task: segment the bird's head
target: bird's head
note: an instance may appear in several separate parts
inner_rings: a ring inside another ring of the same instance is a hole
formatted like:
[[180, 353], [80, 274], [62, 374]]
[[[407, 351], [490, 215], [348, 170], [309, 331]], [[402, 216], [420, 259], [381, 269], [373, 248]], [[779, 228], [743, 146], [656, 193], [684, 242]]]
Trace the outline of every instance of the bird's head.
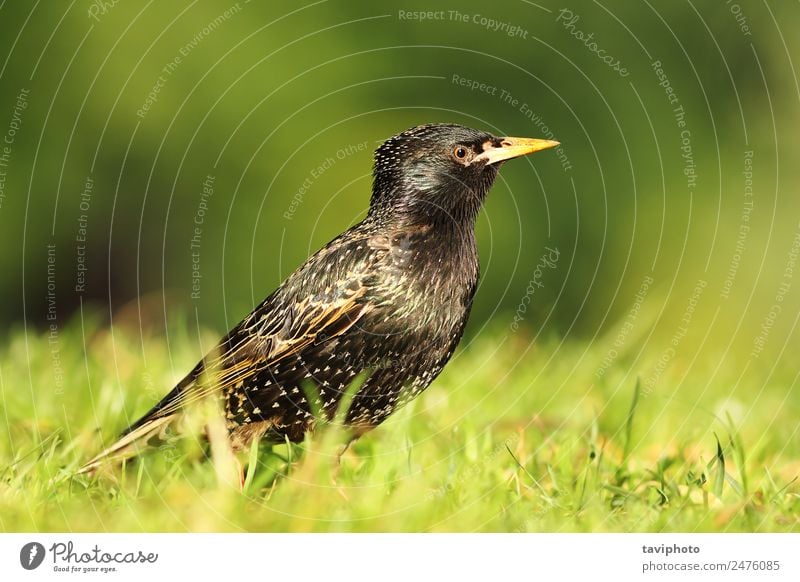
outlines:
[[387, 140], [375, 151], [374, 180], [370, 211], [374, 215], [393, 215], [398, 213], [406, 219], [416, 222], [448, 223], [463, 227], [465, 222], [473, 223], [503, 161], [559, 145], [556, 141], [523, 138], [497, 137], [485, 132], [453, 124], [430, 124], [411, 128]]

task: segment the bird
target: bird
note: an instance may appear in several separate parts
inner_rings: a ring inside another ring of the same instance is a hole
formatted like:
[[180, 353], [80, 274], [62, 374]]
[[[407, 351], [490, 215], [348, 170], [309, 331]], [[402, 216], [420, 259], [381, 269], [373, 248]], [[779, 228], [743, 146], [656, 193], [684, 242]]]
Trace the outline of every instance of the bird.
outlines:
[[[508, 160], [561, 145], [550, 139], [502, 137], [456, 124], [435, 123], [416, 126], [391, 137], [375, 150], [371, 198], [365, 218], [314, 253], [215, 346], [174, 388], [103, 451], [82, 466], [78, 473], [92, 472], [107, 460], [133, 457], [139, 442], [146, 441], [175, 421], [190, 405], [209, 397], [219, 399], [232, 451], [244, 450], [254, 442], [300, 442], [319, 425], [338, 417], [355, 439], [374, 428], [429, 386], [450, 360], [464, 333], [479, 279], [479, 259], [475, 233], [476, 220], [502, 163]], [[346, 411], [338, 408], [346, 399]], [[353, 393], [344, 398], [356, 381]]]

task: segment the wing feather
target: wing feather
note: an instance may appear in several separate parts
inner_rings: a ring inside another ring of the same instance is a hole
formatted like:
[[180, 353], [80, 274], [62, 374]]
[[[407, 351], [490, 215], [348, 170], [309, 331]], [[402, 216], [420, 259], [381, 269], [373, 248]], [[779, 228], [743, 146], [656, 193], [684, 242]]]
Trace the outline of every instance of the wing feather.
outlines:
[[357, 290], [338, 300], [328, 303], [310, 299], [305, 300], [297, 310], [297, 324], [289, 328], [285, 325], [279, 332], [269, 331], [274, 327], [267, 326], [262, 330], [250, 330], [245, 327], [239, 332], [245, 335], [231, 350], [224, 351], [224, 343], [216, 350], [216, 354], [204, 361], [202, 370], [191, 386], [187, 386], [185, 390], [160, 410], [158, 416], [171, 414], [186, 406], [217, 393], [224, 393], [246, 379], [288, 357], [296, 354], [315, 342], [336, 337], [349, 329], [368, 311], [369, 305], [358, 302], [367, 290], [361, 285]]

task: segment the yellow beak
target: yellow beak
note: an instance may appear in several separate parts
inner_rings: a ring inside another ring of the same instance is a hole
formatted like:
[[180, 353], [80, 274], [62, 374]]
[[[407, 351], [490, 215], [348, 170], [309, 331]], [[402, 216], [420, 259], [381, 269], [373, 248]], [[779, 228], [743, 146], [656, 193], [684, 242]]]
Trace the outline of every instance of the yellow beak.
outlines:
[[485, 160], [487, 164], [491, 164], [533, 153], [542, 150], [559, 146], [560, 142], [551, 140], [527, 138], [508, 137], [504, 137], [500, 139], [500, 145], [496, 146], [491, 142], [487, 141], [484, 145], [484, 152], [475, 157], [475, 161]]

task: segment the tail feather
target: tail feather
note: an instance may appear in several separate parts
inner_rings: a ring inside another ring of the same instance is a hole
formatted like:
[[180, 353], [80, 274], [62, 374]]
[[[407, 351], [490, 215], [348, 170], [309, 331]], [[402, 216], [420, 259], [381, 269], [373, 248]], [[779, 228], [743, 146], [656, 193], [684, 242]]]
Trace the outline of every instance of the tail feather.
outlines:
[[85, 464], [78, 470], [77, 474], [91, 473], [106, 461], [126, 459], [138, 453], [136, 443], [146, 440], [164, 428], [175, 419], [178, 410], [186, 395], [194, 385], [195, 380], [203, 368], [202, 360], [190, 374], [189, 374], [149, 411], [124, 431], [116, 441]]
[[113, 444], [101, 452], [85, 464], [76, 473], [83, 474], [93, 472], [106, 461], [126, 459], [136, 454], [137, 450], [136, 444], [147, 439], [163, 429], [167, 425], [173, 421], [176, 414], [154, 418], [145, 417], [134, 426], [129, 429]]

